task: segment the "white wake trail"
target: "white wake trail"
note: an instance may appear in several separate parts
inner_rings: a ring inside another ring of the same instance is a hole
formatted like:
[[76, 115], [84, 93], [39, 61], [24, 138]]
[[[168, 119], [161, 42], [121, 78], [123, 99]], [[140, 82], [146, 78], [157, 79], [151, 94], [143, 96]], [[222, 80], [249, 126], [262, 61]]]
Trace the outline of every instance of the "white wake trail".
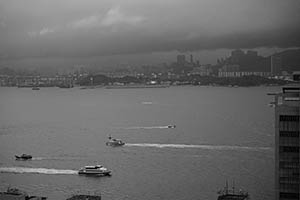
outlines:
[[170, 127], [166, 126], [152, 126], [146, 127], [142, 126], [139, 126], [135, 127], [126, 127], [121, 129], [130, 129], [128, 130], [133, 129], [167, 129]]
[[81, 158], [77, 157], [34, 157], [30, 160], [37, 160], [35, 161], [42, 160], [78, 160]]
[[29, 173], [46, 174], [50, 174], [54, 175], [55, 174], [59, 174], [64, 175], [62, 174], [68, 175], [75, 174], [79, 173], [75, 170], [57, 169], [39, 168], [35, 168], [17, 167], [1, 167], [0, 169], [0, 173]]
[[257, 151], [264, 151], [272, 149], [269, 147], [256, 147], [238, 146], [219, 145], [202, 145], [184, 144], [160, 144], [142, 143], [138, 143], [134, 144], [130, 143], [126, 143], [125, 146], [132, 147], [143, 147], [162, 148], [175, 148], [179, 149], [188, 148], [205, 149], [210, 150], [238, 150]]

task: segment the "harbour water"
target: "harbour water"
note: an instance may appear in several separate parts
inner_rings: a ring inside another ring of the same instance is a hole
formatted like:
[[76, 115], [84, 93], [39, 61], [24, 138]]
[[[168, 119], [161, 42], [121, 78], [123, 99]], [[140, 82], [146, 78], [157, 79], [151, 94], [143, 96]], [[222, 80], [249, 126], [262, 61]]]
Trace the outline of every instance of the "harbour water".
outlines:
[[[118, 89], [113, 90], [102, 88], [81, 90], [77, 88], [68, 89], [52, 88], [42, 88], [38, 92], [29, 88], [0, 88], [0, 190], [4, 190], [9, 186], [17, 187], [31, 194], [45, 196], [51, 199], [61, 200], [78, 193], [102, 193], [102, 199], [139, 200], [170, 199], [183, 200], [188, 199], [211, 200], [217, 199], [217, 191], [224, 186], [227, 179], [230, 183], [234, 180], [237, 187], [247, 190], [253, 200], [274, 200], [274, 136], [273, 109], [267, 106], [272, 99], [266, 93], [280, 90], [275, 87], [229, 88], [225, 87], [185, 87]], [[81, 166], [101, 164], [113, 171], [111, 177], [87, 177], [77, 175], [77, 171]], [[104, 145], [109, 135], [122, 139], [126, 144], [121, 147], [111, 147]], [[25, 153], [33, 155], [32, 161], [15, 161], [14, 155]], [[168, 125], [177, 125], [169, 129]]]

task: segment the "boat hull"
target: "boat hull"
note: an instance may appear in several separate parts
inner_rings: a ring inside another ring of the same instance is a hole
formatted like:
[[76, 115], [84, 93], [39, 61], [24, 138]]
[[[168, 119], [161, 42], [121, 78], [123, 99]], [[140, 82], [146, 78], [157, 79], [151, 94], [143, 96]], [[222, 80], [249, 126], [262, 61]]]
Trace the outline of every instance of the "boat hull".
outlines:
[[83, 171], [79, 171], [78, 173], [79, 175], [94, 176], [111, 176], [111, 172], [110, 171], [100, 172], [93, 172]]
[[117, 147], [118, 146], [122, 146], [126, 144], [123, 142], [106, 142], [106, 145], [109, 146]]
[[169, 125], [166, 127], [171, 128], [176, 128], [176, 125]]
[[15, 155], [16, 160], [31, 160], [32, 158], [32, 156], [19, 156]]

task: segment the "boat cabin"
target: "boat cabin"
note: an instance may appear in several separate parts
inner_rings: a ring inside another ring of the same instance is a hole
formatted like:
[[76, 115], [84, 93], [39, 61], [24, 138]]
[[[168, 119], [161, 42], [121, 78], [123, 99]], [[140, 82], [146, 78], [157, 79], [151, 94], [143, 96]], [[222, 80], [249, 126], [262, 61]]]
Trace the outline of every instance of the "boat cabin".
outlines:
[[94, 166], [86, 166], [83, 168], [88, 169], [99, 169], [104, 167], [101, 165], [96, 165]]

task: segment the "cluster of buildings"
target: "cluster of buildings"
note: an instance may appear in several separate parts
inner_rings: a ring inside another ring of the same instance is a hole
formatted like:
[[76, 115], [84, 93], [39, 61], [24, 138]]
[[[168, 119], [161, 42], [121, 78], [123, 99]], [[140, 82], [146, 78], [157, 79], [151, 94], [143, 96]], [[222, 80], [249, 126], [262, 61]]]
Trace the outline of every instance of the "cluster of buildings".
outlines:
[[193, 55], [190, 55], [190, 57], [189, 61], [187, 60], [185, 55], [177, 55], [177, 59], [176, 62], [172, 63], [170, 67], [171, 68], [169, 72], [171, 74], [179, 74], [194, 75], [207, 76], [211, 76], [213, 73], [213, 69], [212, 71], [211, 65], [201, 65], [199, 61], [200, 60], [194, 61]]
[[223, 78], [229, 78], [249, 76], [274, 77], [284, 79], [292, 79], [292, 74], [284, 71], [282, 65], [283, 65], [281, 56], [279, 54], [275, 54], [268, 58], [263, 57], [258, 55], [258, 51], [249, 50], [245, 52], [239, 49], [232, 51], [230, 56], [225, 59], [218, 59], [218, 64], [214, 66], [212, 65], [201, 65], [198, 60], [194, 62], [193, 55], [190, 55], [190, 59], [188, 61], [185, 55], [178, 55], [176, 62], [171, 65], [172, 69], [171, 71], [175, 74], [197, 75], [202, 76], [213, 76]]
[[0, 75], [0, 86], [6, 86], [27, 87], [36, 87], [34, 86], [43, 87], [63, 87], [68, 88], [73, 87], [75, 83], [78, 78], [76, 76], [70, 75], [62, 75], [58, 76], [58, 75], [53, 77], [51, 76], [16, 76]]
[[218, 71], [218, 77], [230, 77], [255, 76], [259, 76], [266, 77], [277, 76], [281, 75], [282, 70], [281, 67], [281, 60], [280, 56], [271, 56], [271, 63], [270, 65], [266, 70], [264, 66], [260, 66], [261, 69], [260, 69], [254, 65], [259, 65], [259, 63], [263, 62], [263, 57], [259, 56], [257, 51], [248, 50], [247, 52], [241, 51], [243, 50], [238, 49], [231, 52], [231, 56], [224, 61], [218, 61], [222, 65], [221, 66]]

